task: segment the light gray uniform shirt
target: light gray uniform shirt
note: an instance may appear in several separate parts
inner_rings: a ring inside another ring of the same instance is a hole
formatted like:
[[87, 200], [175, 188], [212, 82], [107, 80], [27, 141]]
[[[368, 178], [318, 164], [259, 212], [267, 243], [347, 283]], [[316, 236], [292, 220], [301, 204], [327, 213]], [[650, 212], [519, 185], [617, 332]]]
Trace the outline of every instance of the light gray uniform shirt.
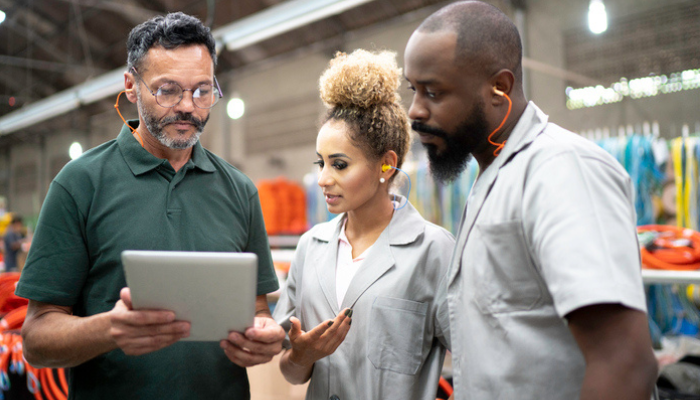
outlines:
[[448, 300], [452, 341], [455, 395], [457, 400], [474, 399], [523, 399], [570, 400], [579, 398], [585, 367], [583, 356], [567, 326], [564, 316], [578, 308], [599, 303], [617, 303], [642, 311], [646, 310], [637, 237], [632, 185], [629, 176], [615, 159], [593, 143], [546, 121], [548, 117], [531, 102], [522, 115], [501, 153], [482, 174], [474, 185], [458, 237], [454, 255], [448, 274]]
[[344, 308], [353, 307], [352, 324], [344, 341], [333, 354], [315, 362], [306, 399], [375, 400], [397, 399], [434, 400], [447, 344], [448, 323], [445, 287], [446, 272], [454, 246], [454, 237], [444, 229], [425, 221], [410, 203], [395, 212], [390, 223], [368, 252], [363, 264], [353, 278], [340, 307], [336, 296], [335, 273], [339, 231], [345, 215], [341, 215], [329, 222], [317, 225], [301, 237], [286, 283], [272, 317], [288, 331], [290, 316], [299, 317], [303, 331], [309, 331], [321, 323], [333, 319]]

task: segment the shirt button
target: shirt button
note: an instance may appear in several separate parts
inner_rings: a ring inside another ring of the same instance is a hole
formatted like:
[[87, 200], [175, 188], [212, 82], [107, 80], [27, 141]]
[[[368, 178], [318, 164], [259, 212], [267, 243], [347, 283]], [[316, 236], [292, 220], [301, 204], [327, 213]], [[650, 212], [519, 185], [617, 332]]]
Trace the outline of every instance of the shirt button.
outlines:
[[336, 395], [332, 395], [329, 400], [340, 400], [340, 398]]

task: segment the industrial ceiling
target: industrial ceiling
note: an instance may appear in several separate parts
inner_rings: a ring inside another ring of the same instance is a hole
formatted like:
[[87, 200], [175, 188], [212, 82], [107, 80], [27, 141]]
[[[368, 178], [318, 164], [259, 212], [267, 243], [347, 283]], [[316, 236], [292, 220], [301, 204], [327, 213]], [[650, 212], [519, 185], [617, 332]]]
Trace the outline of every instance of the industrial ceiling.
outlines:
[[[7, 17], [0, 25], [0, 119], [9, 115], [16, 115], [18, 110], [105, 75], [125, 65], [126, 61], [125, 41], [132, 27], [152, 17], [170, 12], [181, 11], [198, 17], [215, 32], [222, 32], [237, 22], [249, 20], [266, 12], [283, 11], [283, 7], [296, 8], [314, 0], [26, 0], [0, 0], [0, 9]], [[359, 0], [353, 7], [274, 36], [240, 47], [230, 45], [219, 53], [218, 75], [316, 43], [331, 42], [349, 32], [410, 13], [422, 8], [441, 5], [445, 0]], [[0, 137], [0, 147], [50, 133], [55, 130], [78, 125], [86, 117], [112, 108], [114, 100], [110, 97], [82, 104], [75, 110]]]

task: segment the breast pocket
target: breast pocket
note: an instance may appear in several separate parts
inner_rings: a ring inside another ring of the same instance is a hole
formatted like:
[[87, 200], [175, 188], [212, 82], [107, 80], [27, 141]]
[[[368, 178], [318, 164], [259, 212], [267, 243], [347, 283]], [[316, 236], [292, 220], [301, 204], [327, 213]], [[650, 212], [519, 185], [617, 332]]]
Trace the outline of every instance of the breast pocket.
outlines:
[[478, 224], [475, 247], [477, 256], [471, 261], [475, 272], [475, 300], [482, 312], [487, 313], [499, 313], [531, 310], [538, 302], [542, 296], [541, 279], [529, 255], [523, 233], [521, 221], [508, 221], [494, 224]]
[[404, 374], [415, 374], [421, 365], [423, 356], [423, 344], [426, 326], [426, 318], [429, 304], [402, 299], [385, 297], [377, 297], [372, 306], [368, 336], [369, 358], [375, 368], [387, 370]]

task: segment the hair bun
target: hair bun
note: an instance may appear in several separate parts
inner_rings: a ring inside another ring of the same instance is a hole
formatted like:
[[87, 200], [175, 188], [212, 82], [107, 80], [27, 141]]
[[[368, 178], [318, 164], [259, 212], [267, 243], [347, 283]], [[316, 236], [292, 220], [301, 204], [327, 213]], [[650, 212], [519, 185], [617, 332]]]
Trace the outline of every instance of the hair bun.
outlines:
[[359, 49], [349, 54], [338, 52], [320, 78], [320, 96], [324, 103], [331, 108], [338, 107], [347, 108], [356, 107], [365, 109], [382, 104], [393, 103], [399, 100], [399, 96], [396, 91], [400, 83], [401, 70], [397, 65], [395, 52], [388, 51], [374, 52]]

